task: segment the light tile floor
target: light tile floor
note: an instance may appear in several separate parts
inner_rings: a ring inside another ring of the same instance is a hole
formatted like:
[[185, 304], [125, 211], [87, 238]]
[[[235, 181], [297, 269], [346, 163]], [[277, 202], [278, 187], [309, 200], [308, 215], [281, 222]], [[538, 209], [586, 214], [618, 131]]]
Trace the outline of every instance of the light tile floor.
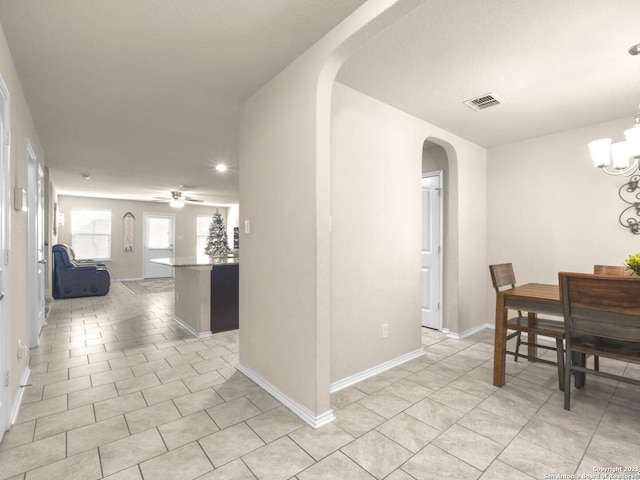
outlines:
[[[233, 367], [238, 359], [238, 332], [230, 332], [201, 340], [194, 339], [172, 320], [173, 293], [134, 295], [116, 281], [107, 297], [55, 301], [38, 349], [31, 351], [31, 386], [26, 388], [17, 422], [0, 443], [0, 479], [23, 480], [49, 479], [82, 480], [233, 479], [393, 479], [543, 479], [545, 474], [595, 474], [594, 467], [640, 467], [640, 388], [589, 376], [587, 387], [573, 394], [571, 412], [563, 410], [554, 367], [509, 359], [507, 383], [501, 390], [492, 386], [493, 331], [486, 330], [464, 340], [449, 339], [441, 333], [424, 329], [422, 337], [426, 355], [331, 395], [337, 421], [314, 431]], [[602, 359], [602, 368], [640, 378], [640, 367]]]

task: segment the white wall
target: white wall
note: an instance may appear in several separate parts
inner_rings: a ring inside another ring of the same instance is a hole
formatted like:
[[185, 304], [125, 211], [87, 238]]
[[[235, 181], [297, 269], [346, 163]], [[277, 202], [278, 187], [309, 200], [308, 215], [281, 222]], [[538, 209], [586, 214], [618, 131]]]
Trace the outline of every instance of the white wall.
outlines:
[[[486, 259], [486, 150], [341, 84], [334, 85], [332, 127], [331, 200], [333, 227], [331, 239], [331, 377], [334, 382], [410, 352], [419, 347], [421, 278], [420, 272], [421, 208], [421, 174], [429, 162], [423, 148], [425, 139], [438, 144], [438, 163], [446, 166], [444, 277], [445, 286], [443, 327], [456, 335], [465, 335], [487, 322], [482, 313], [487, 307], [486, 289], [489, 284]], [[390, 337], [384, 341], [381, 337], [380, 325], [389, 322]]]
[[486, 206], [487, 185], [486, 150], [468, 142], [463, 141], [456, 144], [456, 152], [458, 156], [457, 188], [458, 256], [458, 326], [454, 331], [463, 335], [486, 321], [479, 313], [485, 310], [486, 301], [481, 292], [485, 285], [490, 285], [486, 260], [487, 245]]
[[[10, 335], [8, 342], [9, 347], [10, 395], [11, 408], [18, 395], [20, 378], [26, 370], [29, 360], [28, 355], [18, 358], [18, 342], [26, 346], [28, 333], [27, 276], [27, 214], [21, 211], [16, 211], [13, 204], [13, 195], [11, 195], [10, 216], [11, 239], [9, 257], [9, 280], [8, 293], [3, 301], [9, 303], [10, 307], [9, 325]], [[9, 91], [10, 97], [10, 156], [9, 160], [11, 180], [11, 193], [15, 187], [27, 188], [27, 151], [26, 147], [28, 139], [40, 164], [44, 165], [45, 158], [18, 75], [1, 26], [0, 27], [0, 73]]]
[[381, 0], [364, 4], [246, 101], [241, 110], [240, 127], [240, 222], [251, 220], [251, 234], [241, 234], [240, 293], [240, 363], [245, 372], [249, 370], [300, 408], [299, 414], [312, 416], [313, 420], [331, 415], [329, 396], [330, 372], [330, 261], [330, 125], [331, 91], [337, 70], [345, 58], [371, 37], [418, 6], [423, 0]]
[[305, 406], [313, 414], [329, 409], [328, 387], [319, 407], [317, 396], [316, 305], [316, 205], [315, 146], [313, 120], [315, 113], [314, 74], [290, 75], [281, 74], [246, 102], [241, 115], [240, 130], [240, 224], [249, 219], [251, 231], [248, 235], [241, 229], [240, 246], [242, 254], [240, 265], [240, 361], [298, 404]]
[[[618, 216], [627, 205], [618, 196], [618, 188], [627, 181], [622, 177], [609, 177], [592, 165], [587, 146], [589, 141], [608, 136], [614, 139], [622, 139], [622, 133], [631, 123], [631, 119], [624, 119], [492, 148], [488, 151], [487, 192], [488, 264], [513, 262], [518, 283], [539, 282], [556, 284], [558, 271], [592, 272], [593, 264], [608, 264], [621, 265], [629, 254], [640, 252], [640, 237], [632, 234], [618, 223]], [[492, 321], [494, 316], [495, 294], [488, 289], [489, 309], [486, 314], [487, 321]]]
[[[450, 158], [451, 204], [467, 209], [461, 213], [456, 208], [449, 218], [450, 260], [445, 266], [445, 276], [450, 282], [445, 308], [449, 313], [444, 325], [456, 333], [463, 333], [487, 321], [477, 312], [486, 310], [486, 267], [485, 188], [486, 150], [340, 84], [333, 87], [330, 194], [332, 225], [330, 259], [331, 282], [330, 377], [332, 384], [420, 348], [420, 263], [422, 150], [425, 138], [440, 142]], [[296, 385], [302, 396], [312, 379], [304, 376], [305, 362], [313, 369], [313, 350], [301, 348], [314, 340], [302, 334], [305, 316], [298, 309], [314, 295], [312, 282], [301, 282], [304, 267], [313, 272], [312, 260], [299, 254], [306, 248], [313, 248], [313, 236], [300, 243], [303, 233], [312, 234], [314, 225], [308, 223], [307, 215], [313, 215], [313, 206], [299, 201], [292, 204], [288, 197], [311, 188], [300, 171], [282, 166], [282, 177], [297, 184], [269, 195], [282, 210], [275, 212], [266, 208], [263, 202], [242, 202], [241, 223], [246, 217], [252, 221], [251, 234], [242, 236], [243, 264], [248, 264], [241, 276], [241, 298], [249, 290], [259, 294], [241, 302], [241, 361], [258, 365], [259, 373], [274, 371], [279, 382], [297, 378]], [[245, 187], [252, 195], [272, 184], [262, 180], [270, 171], [261, 165], [241, 176], [241, 199]], [[275, 323], [260, 321], [265, 303], [280, 310], [280, 319]], [[257, 126], [244, 121], [243, 139], [265, 122], [257, 117]], [[283, 160], [278, 141], [269, 146], [275, 159]], [[283, 359], [276, 351], [286, 352], [291, 368], [276, 367]], [[389, 339], [381, 339], [381, 323], [389, 323]], [[262, 349], [266, 337], [272, 347], [267, 352]], [[263, 272], [279, 275], [277, 284]], [[458, 242], [458, 231], [469, 237]], [[288, 277], [281, 277], [284, 270], [296, 273]], [[457, 175], [460, 164], [467, 171], [462, 175]], [[295, 237], [299, 243], [289, 243]]]
[[448, 160], [446, 152], [443, 147], [428, 141], [423, 144], [422, 161], [422, 171], [423, 173], [441, 170], [446, 171], [448, 168]]
[[[175, 215], [175, 234], [174, 257], [194, 257], [196, 253], [196, 215], [206, 215], [211, 216], [219, 209], [226, 226], [228, 213], [226, 207], [213, 207], [187, 204], [183, 208], [178, 210], [170, 207], [167, 203], [95, 198], [63, 195], [59, 195], [58, 199], [60, 212], [65, 215], [65, 225], [60, 227], [57, 242], [71, 245], [71, 224], [73, 208], [86, 208], [107, 209], [112, 211], [112, 236], [111, 240], [112, 254], [112, 259], [106, 263], [112, 280], [142, 278], [143, 274], [143, 213], [171, 213]], [[134, 242], [134, 252], [123, 252], [123, 216], [130, 211], [135, 217]]]
[[[422, 147], [424, 140], [424, 122], [336, 82], [333, 91], [332, 115], [331, 196], [332, 229], [331, 242], [331, 381], [335, 382], [421, 348], [421, 177]], [[384, 340], [381, 335], [381, 325], [389, 324], [389, 336]]]

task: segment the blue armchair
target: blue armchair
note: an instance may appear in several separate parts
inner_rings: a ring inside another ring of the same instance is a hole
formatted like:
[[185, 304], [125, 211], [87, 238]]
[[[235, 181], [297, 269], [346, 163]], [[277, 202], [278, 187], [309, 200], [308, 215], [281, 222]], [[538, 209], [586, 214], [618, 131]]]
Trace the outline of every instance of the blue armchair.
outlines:
[[60, 244], [52, 246], [53, 257], [54, 261], [53, 268], [53, 297], [59, 299], [90, 296], [100, 296], [108, 294], [110, 286], [110, 276], [106, 266], [89, 260], [76, 260], [73, 250], [68, 245]]

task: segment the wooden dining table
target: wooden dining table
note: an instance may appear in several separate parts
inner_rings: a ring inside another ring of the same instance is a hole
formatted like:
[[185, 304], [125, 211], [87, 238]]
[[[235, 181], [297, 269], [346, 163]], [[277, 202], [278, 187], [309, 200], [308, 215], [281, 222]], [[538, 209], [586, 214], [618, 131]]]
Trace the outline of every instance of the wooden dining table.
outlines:
[[[493, 384], [501, 388], [505, 383], [507, 320], [507, 313], [509, 309], [527, 312], [530, 323], [534, 321], [538, 313], [542, 314], [563, 316], [563, 308], [560, 298], [559, 285], [533, 283], [529, 283], [506, 290], [498, 292], [496, 300], [496, 310], [494, 358]], [[528, 355], [532, 360], [537, 357], [536, 346], [528, 345]], [[535, 343], [535, 336], [530, 335], [530, 343]]]

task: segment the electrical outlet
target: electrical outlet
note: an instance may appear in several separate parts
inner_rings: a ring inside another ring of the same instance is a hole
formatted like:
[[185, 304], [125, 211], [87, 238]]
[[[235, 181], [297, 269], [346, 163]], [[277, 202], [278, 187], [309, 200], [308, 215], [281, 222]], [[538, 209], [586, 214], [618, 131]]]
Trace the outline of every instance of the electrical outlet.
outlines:
[[389, 326], [386, 322], [385, 324], [382, 324], [382, 338], [387, 338], [389, 334]]

